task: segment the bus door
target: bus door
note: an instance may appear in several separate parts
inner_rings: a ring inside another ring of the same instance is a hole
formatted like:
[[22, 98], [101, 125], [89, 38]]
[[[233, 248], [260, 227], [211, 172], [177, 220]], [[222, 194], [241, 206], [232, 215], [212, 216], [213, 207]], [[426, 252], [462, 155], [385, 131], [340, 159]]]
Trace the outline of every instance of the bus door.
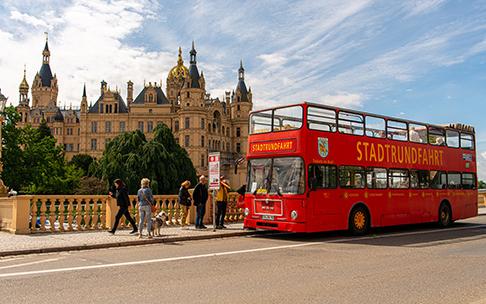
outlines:
[[329, 229], [330, 228], [341, 228], [338, 223], [342, 213], [342, 204], [340, 204], [339, 196], [339, 192], [337, 188], [337, 167], [333, 165], [325, 165], [311, 164], [308, 168], [308, 190], [309, 206], [312, 211], [312, 221], [315, 226]]
[[384, 213], [383, 224], [386, 225], [397, 225], [411, 223], [411, 209], [409, 193], [410, 179], [408, 170], [402, 169], [388, 169], [388, 184], [389, 188], [388, 195], [388, 202], [385, 215]]

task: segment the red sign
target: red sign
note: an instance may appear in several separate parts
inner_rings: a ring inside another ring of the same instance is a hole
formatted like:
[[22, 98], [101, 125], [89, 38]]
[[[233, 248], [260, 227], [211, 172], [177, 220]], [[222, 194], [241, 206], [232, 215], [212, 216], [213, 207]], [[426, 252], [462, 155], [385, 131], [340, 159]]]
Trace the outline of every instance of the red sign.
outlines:
[[283, 140], [272, 141], [262, 142], [254, 142], [250, 144], [250, 152], [253, 153], [257, 153], [280, 152], [292, 152], [296, 150], [296, 140], [294, 139], [285, 139]]
[[280, 200], [269, 200], [265, 199], [263, 200], [255, 200], [255, 213], [258, 214], [278, 215], [282, 215], [283, 214], [282, 209], [282, 201]]

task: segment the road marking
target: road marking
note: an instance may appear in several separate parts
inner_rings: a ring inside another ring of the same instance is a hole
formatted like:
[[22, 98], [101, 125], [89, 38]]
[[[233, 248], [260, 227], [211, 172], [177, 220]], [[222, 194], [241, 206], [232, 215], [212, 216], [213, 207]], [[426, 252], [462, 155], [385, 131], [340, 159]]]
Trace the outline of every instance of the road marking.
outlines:
[[356, 237], [350, 238], [344, 238], [326, 241], [310, 242], [288, 245], [258, 248], [242, 250], [221, 252], [186, 256], [163, 258], [147, 260], [126, 262], [84, 266], [62, 268], [21, 272], [0, 274], [0, 278], [35, 275], [40, 274], [48, 274], [52, 273], [76, 271], [109, 268], [124, 266], [128, 266], [149, 264], [167, 262], [214, 257], [232, 255], [277, 250], [295, 248], [332, 243], [345, 242], [349, 242], [358, 240], [362, 240], [386, 238], [396, 236], [402, 236], [422, 234], [438, 232], [445, 232], [479, 228], [486, 227], [486, 225], [475, 225], [473, 226], [461, 227], [445, 229], [434, 229], [434, 230], [387, 234], [379, 236]]
[[4, 259], [0, 259], [0, 263], [8, 262], [16, 260], [25, 259], [25, 257], [9, 258], [8, 257]]
[[0, 270], [3, 269], [13, 268], [25, 266], [31, 265], [44, 263], [56, 261], [60, 260], [60, 258], [52, 258], [54, 259], [49, 259], [37, 261], [24, 263], [20, 264], [11, 265], [0, 267]]

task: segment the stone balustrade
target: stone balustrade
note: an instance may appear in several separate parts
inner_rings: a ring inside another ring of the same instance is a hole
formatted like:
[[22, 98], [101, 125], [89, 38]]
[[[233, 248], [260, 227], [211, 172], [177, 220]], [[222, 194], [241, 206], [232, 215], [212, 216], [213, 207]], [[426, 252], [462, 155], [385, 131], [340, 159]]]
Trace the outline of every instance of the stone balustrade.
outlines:
[[[105, 195], [24, 195], [7, 198], [0, 198], [0, 229], [18, 234], [41, 233], [58, 233], [75, 231], [79, 232], [108, 229], [112, 226], [117, 212], [116, 200]], [[154, 215], [164, 210], [168, 217], [167, 226], [181, 226], [182, 216], [182, 209], [178, 202], [177, 195], [155, 195], [156, 209]], [[236, 222], [244, 220], [242, 209], [237, 207], [238, 194], [230, 192], [226, 218], [226, 222]], [[212, 224], [213, 212], [210, 195], [206, 208], [204, 224]], [[138, 223], [139, 218], [137, 196], [129, 196], [132, 203], [130, 211]], [[188, 218], [189, 224], [195, 223], [195, 207], [191, 205]], [[119, 229], [127, 228], [130, 226], [126, 219], [122, 218]]]

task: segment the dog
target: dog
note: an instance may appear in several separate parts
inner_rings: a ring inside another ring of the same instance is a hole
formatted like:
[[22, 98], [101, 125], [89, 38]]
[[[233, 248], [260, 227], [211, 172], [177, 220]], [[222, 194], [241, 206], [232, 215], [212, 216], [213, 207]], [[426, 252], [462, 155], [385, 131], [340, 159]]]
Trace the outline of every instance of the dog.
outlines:
[[153, 236], [160, 236], [160, 228], [166, 226], [167, 226], [167, 222], [168, 218], [167, 214], [163, 211], [160, 211], [156, 216], [151, 219], [152, 221], [151, 232]]

